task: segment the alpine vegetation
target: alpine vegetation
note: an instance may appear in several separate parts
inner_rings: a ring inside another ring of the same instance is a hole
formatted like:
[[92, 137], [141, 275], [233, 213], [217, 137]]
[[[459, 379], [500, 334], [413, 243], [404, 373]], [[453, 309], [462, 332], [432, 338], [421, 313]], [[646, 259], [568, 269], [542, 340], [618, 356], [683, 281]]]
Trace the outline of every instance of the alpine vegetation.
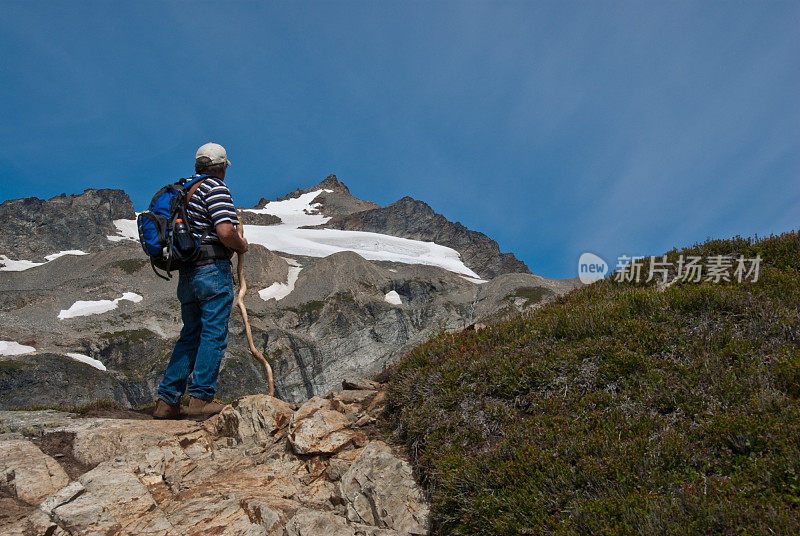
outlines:
[[574, 291], [542, 307], [476, 331], [440, 335], [405, 355], [392, 374], [387, 423], [403, 438], [433, 502], [434, 533], [459, 535], [544, 534], [798, 534], [800, 525], [800, 235], [794, 232], [763, 239], [713, 240], [666, 256], [674, 262], [680, 255], [761, 258], [764, 262], [758, 282], [675, 282], [668, 286], [604, 280]]

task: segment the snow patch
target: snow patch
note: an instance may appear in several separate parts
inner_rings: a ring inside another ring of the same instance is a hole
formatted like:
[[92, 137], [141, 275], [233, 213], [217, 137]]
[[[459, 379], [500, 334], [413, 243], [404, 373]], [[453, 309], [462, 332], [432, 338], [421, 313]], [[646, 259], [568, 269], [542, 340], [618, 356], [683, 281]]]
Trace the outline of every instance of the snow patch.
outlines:
[[291, 266], [298, 267], [302, 267], [302, 265], [295, 259], [288, 257], [280, 257], [284, 260]]
[[461, 275], [460, 276], [461, 278], [465, 280], [476, 284], [481, 284], [489, 282], [487, 281], [489, 280], [485, 280], [478, 277], [477, 278]]
[[398, 293], [394, 290], [393, 290], [385, 294], [384, 300], [388, 303], [395, 305], [402, 305], [402, 301]]
[[66, 255], [74, 255], [78, 256], [87, 255], [88, 253], [81, 250], [66, 250], [68, 251], [63, 251], [45, 256], [46, 260], [49, 262]]
[[139, 241], [137, 221], [136, 219], [118, 219], [113, 221], [113, 222], [117, 229], [118, 233], [117, 235], [109, 235], [106, 237], [109, 241], [116, 242], [124, 240], [130, 240]]
[[38, 263], [26, 260], [13, 260], [9, 259], [6, 255], [0, 255], [0, 262], [3, 266], [0, 266], [0, 271], [21, 271], [42, 265], [46, 263]]
[[294, 227], [319, 225], [327, 222], [330, 218], [319, 213], [321, 203], [313, 203], [314, 199], [324, 192], [333, 192], [333, 190], [326, 190], [317, 190], [303, 194], [298, 197], [279, 201], [270, 201], [262, 209], [244, 209], [245, 212], [249, 212], [257, 214], [268, 214], [276, 216], [281, 219], [283, 225]]
[[13, 341], [0, 341], [0, 355], [6, 356], [21, 355], [28, 354], [36, 352], [36, 349], [34, 347], [23, 345], [17, 342]]
[[302, 267], [290, 266], [288, 270], [288, 278], [287, 283], [274, 283], [268, 287], [261, 290], [258, 293], [262, 300], [267, 301], [273, 298], [279, 300], [285, 297], [292, 292]]
[[[371, 232], [328, 229], [302, 229], [298, 227], [322, 225], [331, 218], [319, 214], [320, 203], [313, 202], [322, 192], [332, 192], [332, 190], [316, 190], [288, 200], [268, 202], [263, 209], [245, 209], [245, 211], [260, 214], [271, 214], [281, 218], [282, 224], [265, 226], [261, 225], [245, 225], [245, 235], [250, 243], [259, 244], [272, 251], [301, 256], [324, 257], [342, 251], [353, 251], [368, 260], [401, 262], [407, 264], [422, 264], [435, 266], [476, 279], [481, 279], [461, 261], [459, 253], [454, 249], [431, 242], [427, 242]], [[261, 291], [271, 297], [271, 292], [265, 292], [273, 288], [275, 284]]]
[[407, 264], [421, 264], [437, 266], [453, 272], [479, 279], [478, 275], [464, 265], [458, 252], [451, 248], [431, 242], [426, 242], [371, 232], [324, 229], [300, 229], [285, 225], [262, 226], [256, 225], [245, 225], [245, 235], [250, 243], [260, 244], [270, 250], [293, 255], [323, 257], [342, 251], [353, 251], [368, 260], [401, 262]]
[[65, 255], [85, 255], [89, 254], [80, 250], [67, 250], [45, 256], [47, 262], [35, 262], [27, 260], [14, 260], [10, 259], [5, 255], [0, 255], [0, 271], [21, 271], [40, 266]]
[[67, 310], [61, 310], [58, 316], [59, 319], [64, 319], [97, 314], [101, 314], [116, 309], [119, 301], [124, 300], [130, 301], [134, 303], [138, 303], [142, 301], [143, 297], [135, 293], [129, 292], [125, 292], [122, 297], [111, 300], [77, 301]]
[[145, 322], [145, 327], [151, 331], [155, 333], [160, 337], [164, 339], [170, 338], [165, 331], [160, 325], [156, 319], [152, 318], [148, 318]]
[[78, 353], [66, 353], [67, 356], [77, 361], [82, 362], [95, 368], [102, 371], [106, 371], [107, 370], [104, 364], [100, 361], [85, 355]]

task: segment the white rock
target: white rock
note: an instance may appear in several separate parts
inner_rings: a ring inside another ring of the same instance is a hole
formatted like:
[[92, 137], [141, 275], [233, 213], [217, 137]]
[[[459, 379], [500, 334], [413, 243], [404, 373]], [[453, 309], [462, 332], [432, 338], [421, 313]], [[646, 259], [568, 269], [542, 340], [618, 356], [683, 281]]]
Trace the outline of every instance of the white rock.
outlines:
[[402, 300], [398, 293], [394, 290], [393, 290], [385, 294], [384, 300], [388, 303], [395, 305], [402, 305]]

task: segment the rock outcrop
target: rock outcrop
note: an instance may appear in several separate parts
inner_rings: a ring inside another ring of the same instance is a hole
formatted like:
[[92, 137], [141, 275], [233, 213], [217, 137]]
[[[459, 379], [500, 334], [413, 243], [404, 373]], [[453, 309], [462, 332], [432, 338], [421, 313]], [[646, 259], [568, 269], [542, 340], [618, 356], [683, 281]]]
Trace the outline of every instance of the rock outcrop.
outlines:
[[[3, 202], [0, 223], [0, 255], [32, 260], [86, 242], [87, 255], [61, 257], [26, 271], [0, 271], [0, 340], [34, 347], [35, 355], [0, 355], [0, 409], [39, 406], [69, 408], [107, 397], [126, 407], [152, 403], [181, 326], [175, 278], [169, 283], [155, 277], [137, 242], [119, 237], [114, 219], [125, 218], [129, 233], [134, 213], [128, 197], [119, 190], [89, 190], [78, 196], [59, 196], [48, 201], [27, 199]], [[574, 282], [549, 280], [527, 273], [507, 273], [482, 283], [435, 266], [368, 260], [349, 250], [321, 258], [275, 252], [253, 243], [245, 267], [249, 290], [245, 298], [255, 343], [274, 367], [276, 393], [281, 399], [299, 403], [335, 389], [343, 377], [375, 374], [413, 347], [442, 331], [453, 331], [503, 312], [516, 312], [550, 300], [572, 288]], [[320, 189], [331, 190], [316, 197], [314, 207], [335, 220], [349, 215], [365, 222], [378, 222], [373, 230], [415, 238], [445, 240], [465, 255], [475, 247], [471, 259], [488, 270], [503, 271], [498, 245], [479, 233], [475, 234], [445, 220], [423, 204], [412, 200], [383, 208], [354, 198], [337, 178], [332, 175], [314, 187], [293, 192], [289, 197]], [[218, 396], [225, 400], [267, 390], [266, 374], [249, 352], [240, 315], [234, 311], [229, 324], [230, 341], [219, 375]], [[108, 312], [61, 318], [59, 314], [80, 302], [117, 301], [128, 292], [141, 296], [141, 302], [119, 301]], [[20, 254], [7, 252], [5, 242], [34, 227], [42, 231], [16, 246]], [[78, 353], [101, 362], [107, 370], [99, 370], [70, 357]], [[87, 220], [74, 228], [62, 229], [63, 218], [77, 216]], [[258, 294], [272, 287], [284, 291], [277, 299], [273, 293]], [[440, 227], [440, 235], [429, 234]]]
[[[0, 488], [3, 513], [0, 517], [0, 533], [11, 535], [45, 534], [50, 535], [129, 534], [175, 535], [374, 536], [425, 535], [429, 528], [429, 506], [406, 461], [387, 444], [365, 430], [382, 410], [384, 392], [374, 389], [335, 391], [322, 398], [316, 397], [296, 409], [280, 400], [264, 395], [245, 396], [204, 422], [82, 418], [66, 414], [45, 416], [45, 427], [32, 432], [26, 427], [32, 418], [13, 412], [0, 412], [0, 422], [10, 439], [0, 440]], [[69, 438], [55, 451], [47, 439], [56, 435]], [[71, 460], [72, 479], [61, 466]], [[16, 428], [28, 429], [29, 437], [21, 437]], [[76, 473], [74, 463], [85, 469]], [[362, 388], [371, 384], [356, 381]]]
[[69, 480], [67, 474], [57, 462], [51, 457], [46, 455], [30, 441], [20, 439], [14, 440], [0, 441], [0, 473], [2, 480], [2, 485], [11, 496], [27, 504], [39, 504], [46, 498], [68, 484]]
[[435, 242], [452, 248], [459, 252], [465, 265], [487, 280], [505, 273], [530, 273], [529, 268], [511, 253], [502, 253], [497, 243], [482, 233], [468, 229], [458, 222], [454, 223], [437, 213], [424, 202], [408, 197], [405, 197], [390, 205], [336, 217], [323, 225], [327, 228], [376, 232], [406, 238]]
[[[320, 213], [326, 216], [333, 217], [342, 216], [379, 207], [376, 203], [359, 199], [353, 196], [346, 185], [337, 179], [336, 175], [331, 174], [315, 186], [296, 190], [283, 197], [276, 199], [279, 201], [298, 197], [303, 194], [319, 190], [327, 190], [315, 198], [315, 202], [320, 204]], [[255, 208], [262, 208], [270, 201], [262, 197]]]
[[117, 189], [88, 189], [78, 195], [61, 194], [47, 200], [31, 197], [4, 201], [0, 206], [0, 253], [14, 260], [22, 259], [42, 262], [46, 255], [68, 250], [96, 251], [108, 247], [107, 235], [117, 235], [118, 231], [113, 222], [118, 219], [132, 219], [136, 217], [132, 202], [124, 191]]

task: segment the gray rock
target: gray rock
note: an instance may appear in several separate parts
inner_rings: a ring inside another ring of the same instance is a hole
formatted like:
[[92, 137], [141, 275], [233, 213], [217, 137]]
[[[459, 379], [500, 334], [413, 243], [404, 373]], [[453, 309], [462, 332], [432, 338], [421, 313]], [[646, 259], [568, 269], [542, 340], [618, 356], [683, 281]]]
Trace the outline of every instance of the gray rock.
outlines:
[[7, 433], [17, 433], [28, 436], [40, 436], [45, 430], [54, 428], [67, 426], [72, 423], [72, 418], [76, 415], [72, 413], [54, 410], [47, 410], [25, 411], [16, 410], [14, 411], [0, 411], [0, 429]]
[[[314, 201], [321, 204], [320, 213], [326, 216], [333, 217], [341, 216], [376, 208], [380, 205], [353, 197], [345, 184], [338, 180], [337, 176], [332, 174], [318, 184], [308, 188], [298, 189], [283, 197], [276, 199], [279, 201], [298, 197], [305, 193], [318, 190], [333, 190], [329, 192], [321, 192]], [[256, 208], [263, 208], [270, 201], [262, 198]]]
[[[251, 244], [244, 260], [244, 273], [248, 288], [256, 290], [268, 286], [277, 281], [284, 282], [287, 280], [289, 264], [277, 254], [258, 244]], [[234, 254], [232, 268], [234, 274], [238, 274], [238, 256]]]
[[453, 248], [460, 253], [465, 264], [482, 277], [488, 279], [507, 273], [530, 273], [529, 268], [511, 253], [501, 253], [497, 243], [482, 233], [470, 230], [459, 223], [450, 222], [425, 203], [409, 197], [405, 197], [390, 205], [337, 217], [324, 224], [326, 228], [375, 232], [419, 240], [430, 241]]
[[34, 197], [4, 201], [0, 206], [0, 251], [12, 259], [24, 259], [43, 262], [46, 255], [66, 250], [96, 251], [109, 245], [106, 236], [119, 234], [113, 223], [114, 219], [135, 219], [135, 212], [129, 197], [124, 191], [115, 189], [87, 189], [82, 194], [69, 196], [62, 194], [45, 201]]
[[395, 457], [385, 443], [378, 441], [372, 441], [364, 449], [348, 470], [341, 478], [340, 484], [342, 495], [347, 502], [347, 516], [350, 521], [394, 530], [402, 534], [422, 535], [428, 533], [430, 521], [429, 506], [413, 478], [412, 470], [408, 463]]
[[264, 214], [249, 212], [245, 210], [239, 210], [238, 213], [239, 219], [246, 225], [275, 225], [281, 223], [281, 219], [277, 216], [269, 214]]
[[294, 515], [286, 526], [286, 530], [287, 536], [317, 536], [321, 535], [332, 536], [356, 536], [355, 529], [349, 525], [345, 519], [330, 512], [323, 512], [311, 510], [303, 510]]
[[380, 388], [380, 383], [369, 379], [361, 378], [350, 378], [342, 380], [342, 388], [345, 390], [374, 390]]
[[43, 406], [67, 409], [77, 406], [85, 405], [97, 400], [116, 400], [128, 406], [124, 390], [120, 382], [109, 373], [101, 371], [62, 355], [45, 353], [34, 355], [25, 355], [0, 358], [0, 409], [11, 409], [38, 406]]
[[558, 280], [544, 278], [534, 274], [512, 273], [499, 276], [484, 284], [479, 287], [475, 304], [475, 313], [477, 318], [485, 318], [493, 316], [500, 316], [507, 312], [516, 313], [532, 307], [540, 306], [551, 301], [557, 297], [583, 285], [578, 278]]

